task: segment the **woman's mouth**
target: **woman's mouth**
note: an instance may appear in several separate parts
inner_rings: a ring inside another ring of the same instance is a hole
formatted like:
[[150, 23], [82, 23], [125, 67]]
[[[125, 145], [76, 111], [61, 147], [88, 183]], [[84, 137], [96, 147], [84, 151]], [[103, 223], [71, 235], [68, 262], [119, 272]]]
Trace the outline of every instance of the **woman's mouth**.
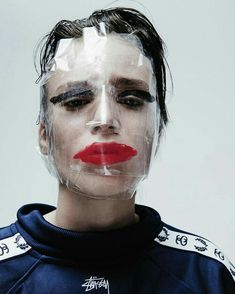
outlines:
[[85, 147], [82, 151], [80, 151], [73, 156], [74, 159], [79, 159], [83, 162], [88, 163], [92, 163], [92, 164], [104, 166], [105, 165], [109, 165], [126, 161], [130, 159], [134, 156], [137, 155], [137, 150], [130, 146], [124, 144], [120, 144], [115, 142], [111, 142], [101, 143], [97, 142]]

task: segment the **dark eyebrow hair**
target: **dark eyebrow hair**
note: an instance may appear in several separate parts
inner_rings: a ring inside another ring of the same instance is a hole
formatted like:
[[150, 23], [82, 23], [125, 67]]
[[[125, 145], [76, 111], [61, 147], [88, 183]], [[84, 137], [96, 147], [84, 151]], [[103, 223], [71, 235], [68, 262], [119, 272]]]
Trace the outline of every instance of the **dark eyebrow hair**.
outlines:
[[[113, 86], [117, 86], [117, 85], [130, 87], [135, 86], [139, 87], [138, 88], [149, 89], [148, 85], [145, 81], [138, 79], [132, 79], [121, 77], [113, 77], [110, 82]], [[78, 81], [68, 82], [66, 84], [59, 86], [57, 90], [63, 90], [63, 91], [76, 88], [91, 86], [91, 84], [86, 80], [82, 81]]]
[[63, 91], [75, 88], [85, 87], [89, 86], [89, 84], [87, 80], [83, 80], [85, 81], [77, 81], [67, 82], [64, 84], [60, 85], [57, 89], [58, 90], [63, 90]]
[[149, 89], [148, 85], [145, 81], [138, 79], [130, 79], [122, 77], [116, 77], [112, 79], [111, 80], [111, 84], [115, 86], [116, 87], [118, 86], [133, 87], [133, 86], [143, 90], [149, 91]]

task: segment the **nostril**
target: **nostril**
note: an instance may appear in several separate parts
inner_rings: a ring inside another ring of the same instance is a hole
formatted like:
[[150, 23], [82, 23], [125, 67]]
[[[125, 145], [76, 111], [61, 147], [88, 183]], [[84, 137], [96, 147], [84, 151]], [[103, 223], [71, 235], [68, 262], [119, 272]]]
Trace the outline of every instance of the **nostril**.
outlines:
[[95, 134], [99, 133], [106, 134], [113, 134], [117, 132], [115, 132], [116, 128], [116, 127], [112, 125], [105, 124], [103, 125], [94, 126], [92, 129], [92, 133]]

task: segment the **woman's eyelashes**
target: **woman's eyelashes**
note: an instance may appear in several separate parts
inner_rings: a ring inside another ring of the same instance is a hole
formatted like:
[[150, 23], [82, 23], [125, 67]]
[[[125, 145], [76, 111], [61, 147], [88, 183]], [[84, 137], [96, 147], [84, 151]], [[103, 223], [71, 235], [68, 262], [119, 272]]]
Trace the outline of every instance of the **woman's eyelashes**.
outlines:
[[131, 109], [136, 110], [140, 109], [144, 104], [144, 101], [140, 98], [134, 96], [128, 95], [124, 95], [126, 96], [117, 97], [116, 101], [120, 104], [127, 108]]
[[145, 105], [146, 102], [153, 102], [155, 99], [150, 93], [142, 90], [127, 90], [120, 93], [117, 98], [117, 102], [121, 104], [122, 104], [128, 108], [135, 110], [137, 110], [141, 108]]

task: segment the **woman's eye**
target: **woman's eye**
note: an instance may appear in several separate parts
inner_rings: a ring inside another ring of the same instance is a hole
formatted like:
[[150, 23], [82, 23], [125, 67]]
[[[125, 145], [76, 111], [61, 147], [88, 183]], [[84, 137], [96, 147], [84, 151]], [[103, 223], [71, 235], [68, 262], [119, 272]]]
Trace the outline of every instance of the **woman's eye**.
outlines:
[[117, 101], [118, 103], [123, 105], [128, 108], [135, 110], [138, 110], [140, 108], [144, 105], [144, 101], [141, 99], [137, 97], [131, 96], [124, 96], [126, 97], [121, 97], [117, 99]]
[[65, 102], [61, 105], [69, 109], [75, 110], [80, 108], [91, 102], [91, 100], [85, 99], [75, 98], [75, 99], [68, 101]]
[[66, 108], [66, 109], [71, 111], [80, 109], [81, 108], [90, 103], [93, 99], [92, 93], [90, 91], [88, 92], [84, 92], [75, 96], [74, 97], [69, 99], [69, 98], [62, 102], [61, 105]]

